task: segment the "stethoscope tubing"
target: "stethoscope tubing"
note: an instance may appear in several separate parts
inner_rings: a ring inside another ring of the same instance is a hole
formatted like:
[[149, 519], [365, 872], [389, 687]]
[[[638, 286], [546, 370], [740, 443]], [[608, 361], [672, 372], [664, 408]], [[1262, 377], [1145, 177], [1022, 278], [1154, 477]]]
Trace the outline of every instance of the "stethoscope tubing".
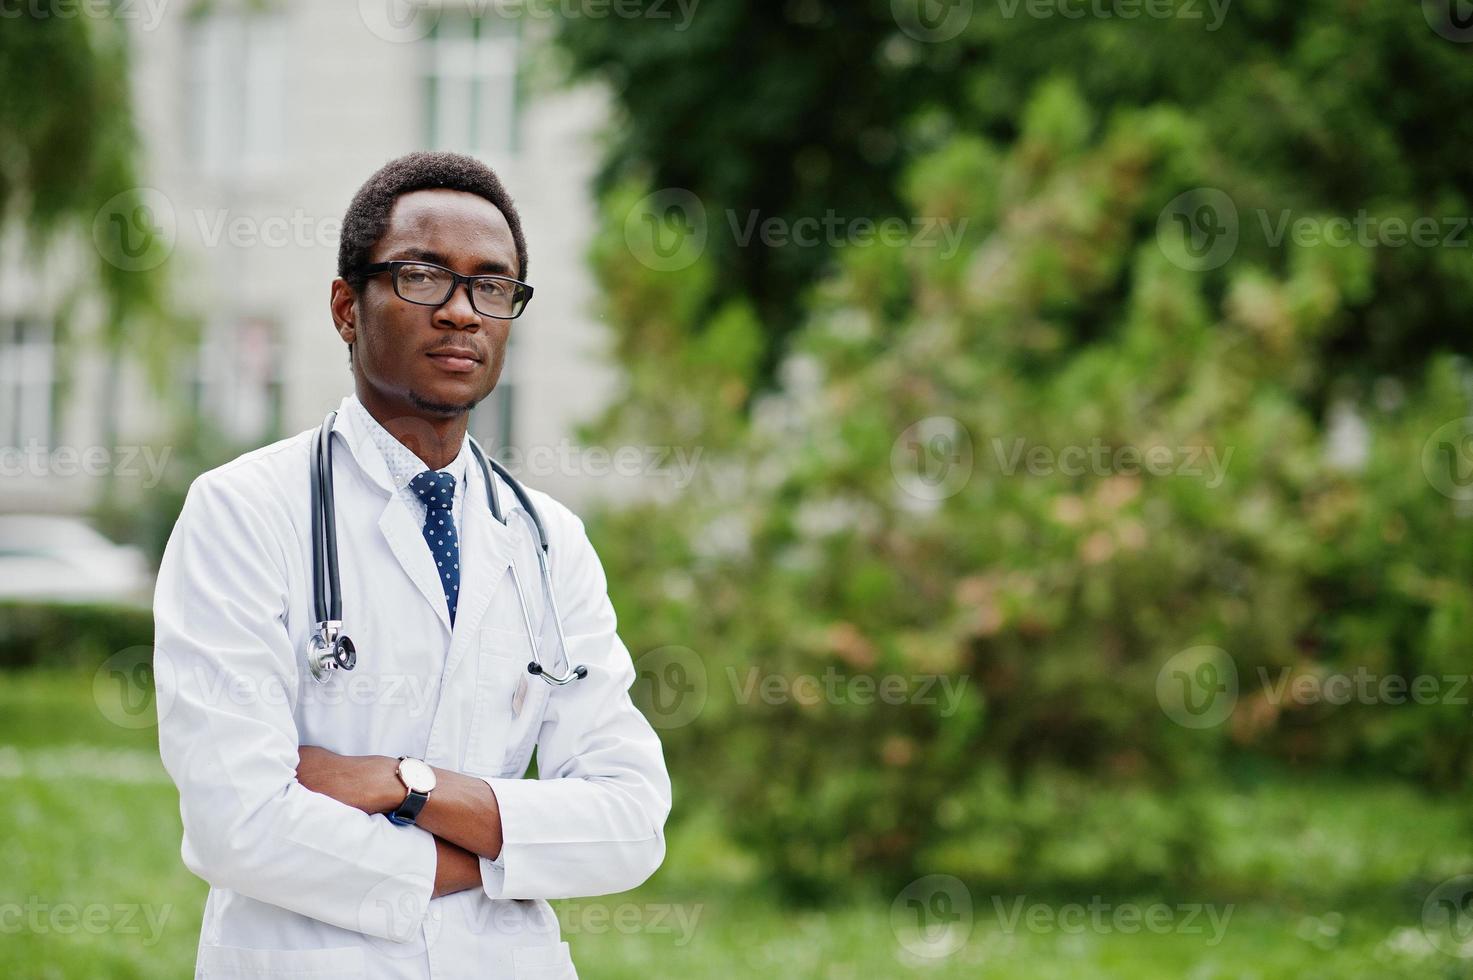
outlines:
[[[313, 532], [313, 595], [315, 627], [308, 649], [308, 664], [315, 679], [325, 682], [331, 669], [352, 670], [357, 661], [353, 642], [341, 631], [342, 606], [337, 547], [331, 439], [336, 413], [330, 411], [317, 434], [310, 485]], [[506, 527], [510, 525], [501, 508], [493, 471], [509, 485], [531, 525], [537, 552], [540, 579], [560, 645], [565, 654], [568, 649], [548, 566], [549, 540], [544, 524], [524, 487], [497, 460], [486, 457], [476, 440], [468, 436], [470, 447], [486, 483], [489, 506], [495, 518]], [[562, 686], [587, 676], [587, 666], [579, 665], [561, 675], [551, 673], [542, 665], [540, 649], [514, 560], [509, 567], [533, 657], [526, 669], [554, 686]]]

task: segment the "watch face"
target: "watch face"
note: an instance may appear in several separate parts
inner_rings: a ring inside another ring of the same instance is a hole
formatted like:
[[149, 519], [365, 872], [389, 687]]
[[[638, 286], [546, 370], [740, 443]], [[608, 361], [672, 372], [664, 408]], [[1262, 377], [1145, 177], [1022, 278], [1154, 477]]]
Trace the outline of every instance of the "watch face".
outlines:
[[409, 790], [422, 793], [427, 793], [435, 789], [436, 781], [435, 775], [432, 768], [420, 759], [406, 758], [399, 762], [398, 773], [401, 780]]

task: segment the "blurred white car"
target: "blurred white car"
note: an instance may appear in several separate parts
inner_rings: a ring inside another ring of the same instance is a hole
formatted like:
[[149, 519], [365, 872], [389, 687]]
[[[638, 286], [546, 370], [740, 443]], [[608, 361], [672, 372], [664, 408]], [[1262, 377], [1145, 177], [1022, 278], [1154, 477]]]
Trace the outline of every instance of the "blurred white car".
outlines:
[[0, 598], [18, 598], [63, 601], [106, 601], [148, 605], [153, 587], [153, 576], [143, 551], [134, 547], [115, 544], [80, 519], [63, 516], [0, 514]]

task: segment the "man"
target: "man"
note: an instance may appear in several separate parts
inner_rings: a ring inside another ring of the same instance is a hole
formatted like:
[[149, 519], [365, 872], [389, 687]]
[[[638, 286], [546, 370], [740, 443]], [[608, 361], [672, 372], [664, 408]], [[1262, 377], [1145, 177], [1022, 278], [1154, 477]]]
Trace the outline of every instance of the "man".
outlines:
[[[536, 540], [509, 484], [492, 472], [507, 524], [496, 521], [466, 434], [469, 411], [494, 389], [503, 367], [509, 330], [528, 299], [526, 247], [516, 210], [496, 175], [473, 158], [420, 152], [388, 163], [359, 189], [345, 216], [330, 309], [338, 334], [347, 345], [356, 392], [342, 400], [331, 428], [343, 630], [357, 647], [357, 665], [314, 680], [305, 656], [315, 626], [309, 477], [315, 428], [243, 456], [196, 479], [166, 548], [156, 588], [156, 670], [161, 758], [180, 792], [184, 862], [209, 888], [197, 963], [199, 977], [575, 977], [548, 899], [606, 894], [634, 888], [660, 866], [671, 790], [658, 739], [627, 696], [634, 674], [607, 595], [605, 575], [577, 516], [541, 491], [527, 492], [549, 535], [550, 576], [567, 650], [539, 581]], [[527, 668], [534, 657], [559, 678], [582, 664], [584, 676], [558, 687]], [[523, 779], [535, 746], [538, 780]], [[521, 602], [539, 641], [533, 652]]]

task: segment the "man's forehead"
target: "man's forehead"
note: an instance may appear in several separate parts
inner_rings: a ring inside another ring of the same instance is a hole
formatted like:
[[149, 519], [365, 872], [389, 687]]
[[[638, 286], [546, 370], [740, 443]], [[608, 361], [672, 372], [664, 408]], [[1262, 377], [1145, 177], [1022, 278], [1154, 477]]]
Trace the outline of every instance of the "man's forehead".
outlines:
[[386, 234], [392, 234], [398, 231], [423, 233], [441, 227], [454, 227], [458, 233], [476, 230], [493, 235], [503, 235], [511, 239], [510, 228], [501, 210], [489, 200], [469, 192], [445, 189], [428, 189], [410, 192], [399, 196], [392, 207]]
[[398, 197], [391, 212], [388, 226], [373, 251], [377, 259], [412, 258], [452, 267], [464, 266], [462, 272], [486, 272], [515, 275], [520, 272], [514, 236], [500, 209], [484, 198], [468, 192], [436, 189], [410, 192]]

